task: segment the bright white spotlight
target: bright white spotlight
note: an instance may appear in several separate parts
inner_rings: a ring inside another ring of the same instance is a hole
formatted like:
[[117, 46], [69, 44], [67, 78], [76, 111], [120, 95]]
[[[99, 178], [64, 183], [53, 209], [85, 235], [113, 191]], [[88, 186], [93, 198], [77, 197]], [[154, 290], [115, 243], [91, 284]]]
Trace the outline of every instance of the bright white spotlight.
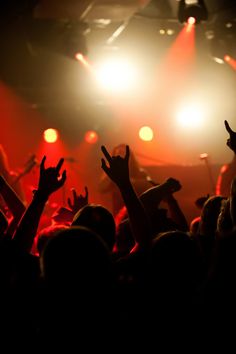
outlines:
[[136, 74], [134, 66], [126, 61], [116, 59], [118, 60], [111, 60], [104, 63], [97, 68], [96, 72], [97, 80], [105, 89], [117, 92], [126, 91], [134, 86]]
[[146, 126], [144, 126], [140, 128], [139, 132], [139, 136], [141, 140], [146, 141], [152, 141], [153, 137], [154, 133], [153, 135], [153, 131], [150, 127]]
[[196, 128], [202, 126], [204, 118], [204, 113], [203, 108], [195, 105], [189, 105], [184, 107], [177, 113], [177, 119], [180, 125], [187, 128]]
[[195, 17], [191, 16], [190, 16], [187, 21], [187, 22], [189, 25], [193, 25], [197, 22], [196, 21]]
[[48, 128], [50, 129], [46, 129], [43, 134], [44, 136], [44, 140], [48, 143], [55, 143], [58, 139], [59, 135], [57, 130], [53, 128]]

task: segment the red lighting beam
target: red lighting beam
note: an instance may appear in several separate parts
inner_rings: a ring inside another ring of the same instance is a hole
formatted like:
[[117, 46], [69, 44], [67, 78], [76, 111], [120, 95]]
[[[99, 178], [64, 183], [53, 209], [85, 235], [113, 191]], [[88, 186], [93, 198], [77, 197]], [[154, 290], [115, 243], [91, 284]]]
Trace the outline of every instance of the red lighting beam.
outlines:
[[235, 59], [228, 55], [225, 55], [224, 59], [226, 63], [227, 62], [235, 71], [236, 69], [236, 59]]

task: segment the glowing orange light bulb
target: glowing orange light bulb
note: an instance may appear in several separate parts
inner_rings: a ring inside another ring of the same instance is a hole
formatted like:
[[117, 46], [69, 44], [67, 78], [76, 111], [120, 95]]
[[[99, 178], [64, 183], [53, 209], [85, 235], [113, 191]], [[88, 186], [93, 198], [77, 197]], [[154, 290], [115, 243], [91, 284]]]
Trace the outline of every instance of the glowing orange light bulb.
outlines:
[[95, 131], [91, 130], [92, 131], [87, 131], [85, 135], [85, 141], [90, 144], [95, 144], [98, 140], [98, 135]]

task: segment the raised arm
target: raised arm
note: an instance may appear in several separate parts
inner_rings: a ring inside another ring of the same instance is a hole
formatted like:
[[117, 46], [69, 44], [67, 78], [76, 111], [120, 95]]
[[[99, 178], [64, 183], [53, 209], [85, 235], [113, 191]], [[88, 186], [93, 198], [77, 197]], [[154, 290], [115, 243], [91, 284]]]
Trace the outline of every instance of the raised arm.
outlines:
[[169, 178], [163, 183], [150, 188], [141, 194], [140, 198], [144, 205], [147, 211], [152, 214], [156, 209], [161, 201], [165, 201], [168, 205], [169, 210], [171, 219], [174, 221], [181, 231], [188, 231], [188, 225], [185, 217], [177, 201], [174, 197], [173, 194], [181, 189], [181, 185], [178, 180], [173, 178]]
[[8, 228], [7, 232], [9, 236], [12, 235], [24, 212], [26, 208], [24, 204], [15, 192], [4, 178], [3, 176], [0, 176], [0, 193], [3, 198], [13, 217]]
[[163, 200], [168, 197], [175, 192], [180, 190], [181, 186], [179, 182], [173, 178], [168, 178], [165, 182], [156, 186], [150, 188], [143, 192], [140, 197], [142, 201], [142, 202], [146, 204], [144, 205], [151, 208], [155, 206], [155, 207]]
[[119, 189], [125, 204], [128, 213], [130, 224], [131, 229], [136, 243], [132, 251], [145, 248], [149, 246], [151, 241], [151, 234], [149, 220], [147, 216], [144, 208], [140, 200], [136, 194], [130, 180], [129, 173], [129, 148], [130, 147], [126, 146], [126, 152], [124, 157], [119, 156], [111, 156], [106, 149], [105, 146], [100, 147], [107, 161], [107, 163], [103, 157], [102, 160], [102, 168], [111, 180], [116, 184]]
[[33, 244], [34, 238], [37, 232], [38, 225], [45, 205], [50, 195], [57, 190], [62, 187], [65, 182], [66, 178], [66, 173], [65, 169], [60, 177], [60, 170], [65, 159], [60, 159], [56, 167], [45, 168], [45, 163], [46, 157], [44, 156], [41, 162], [40, 167], [40, 175], [39, 180], [38, 187], [34, 194], [33, 198], [30, 204], [26, 210], [20, 222], [14, 235], [13, 241], [22, 251], [30, 252]]
[[178, 227], [179, 230], [182, 231], [186, 232], [189, 231], [189, 227], [186, 219], [184, 214], [179, 205], [178, 201], [174, 198], [173, 194], [170, 194], [170, 196], [166, 198], [166, 200], [170, 214], [171, 219], [175, 222]]
[[0, 193], [2, 196], [10, 211], [14, 218], [15, 217], [21, 217], [24, 212], [26, 208], [24, 204], [12, 188], [9, 184], [4, 178], [4, 177], [0, 175]]
[[229, 125], [229, 124], [226, 119], [224, 122], [225, 126], [226, 129], [229, 134], [229, 138], [227, 139], [227, 143], [226, 143], [229, 148], [234, 152], [235, 155], [236, 153], [236, 132], [233, 131]]
[[232, 181], [231, 185], [230, 198], [230, 213], [234, 228], [236, 225], [236, 176], [235, 176]]

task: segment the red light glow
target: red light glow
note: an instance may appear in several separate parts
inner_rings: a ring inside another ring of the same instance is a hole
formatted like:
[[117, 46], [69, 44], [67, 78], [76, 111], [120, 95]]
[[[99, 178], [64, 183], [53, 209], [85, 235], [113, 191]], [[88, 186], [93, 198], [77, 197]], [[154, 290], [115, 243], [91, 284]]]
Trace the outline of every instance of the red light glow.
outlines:
[[92, 131], [87, 131], [85, 135], [85, 141], [90, 144], [95, 144], [98, 140], [98, 134], [94, 131], [90, 130]]
[[231, 58], [230, 57], [229, 55], [225, 55], [224, 58], [225, 61], [228, 62], [229, 62]]
[[236, 59], [235, 59], [228, 55], [225, 55], [224, 58], [225, 62], [227, 62], [232, 68], [232, 69], [236, 70]]

